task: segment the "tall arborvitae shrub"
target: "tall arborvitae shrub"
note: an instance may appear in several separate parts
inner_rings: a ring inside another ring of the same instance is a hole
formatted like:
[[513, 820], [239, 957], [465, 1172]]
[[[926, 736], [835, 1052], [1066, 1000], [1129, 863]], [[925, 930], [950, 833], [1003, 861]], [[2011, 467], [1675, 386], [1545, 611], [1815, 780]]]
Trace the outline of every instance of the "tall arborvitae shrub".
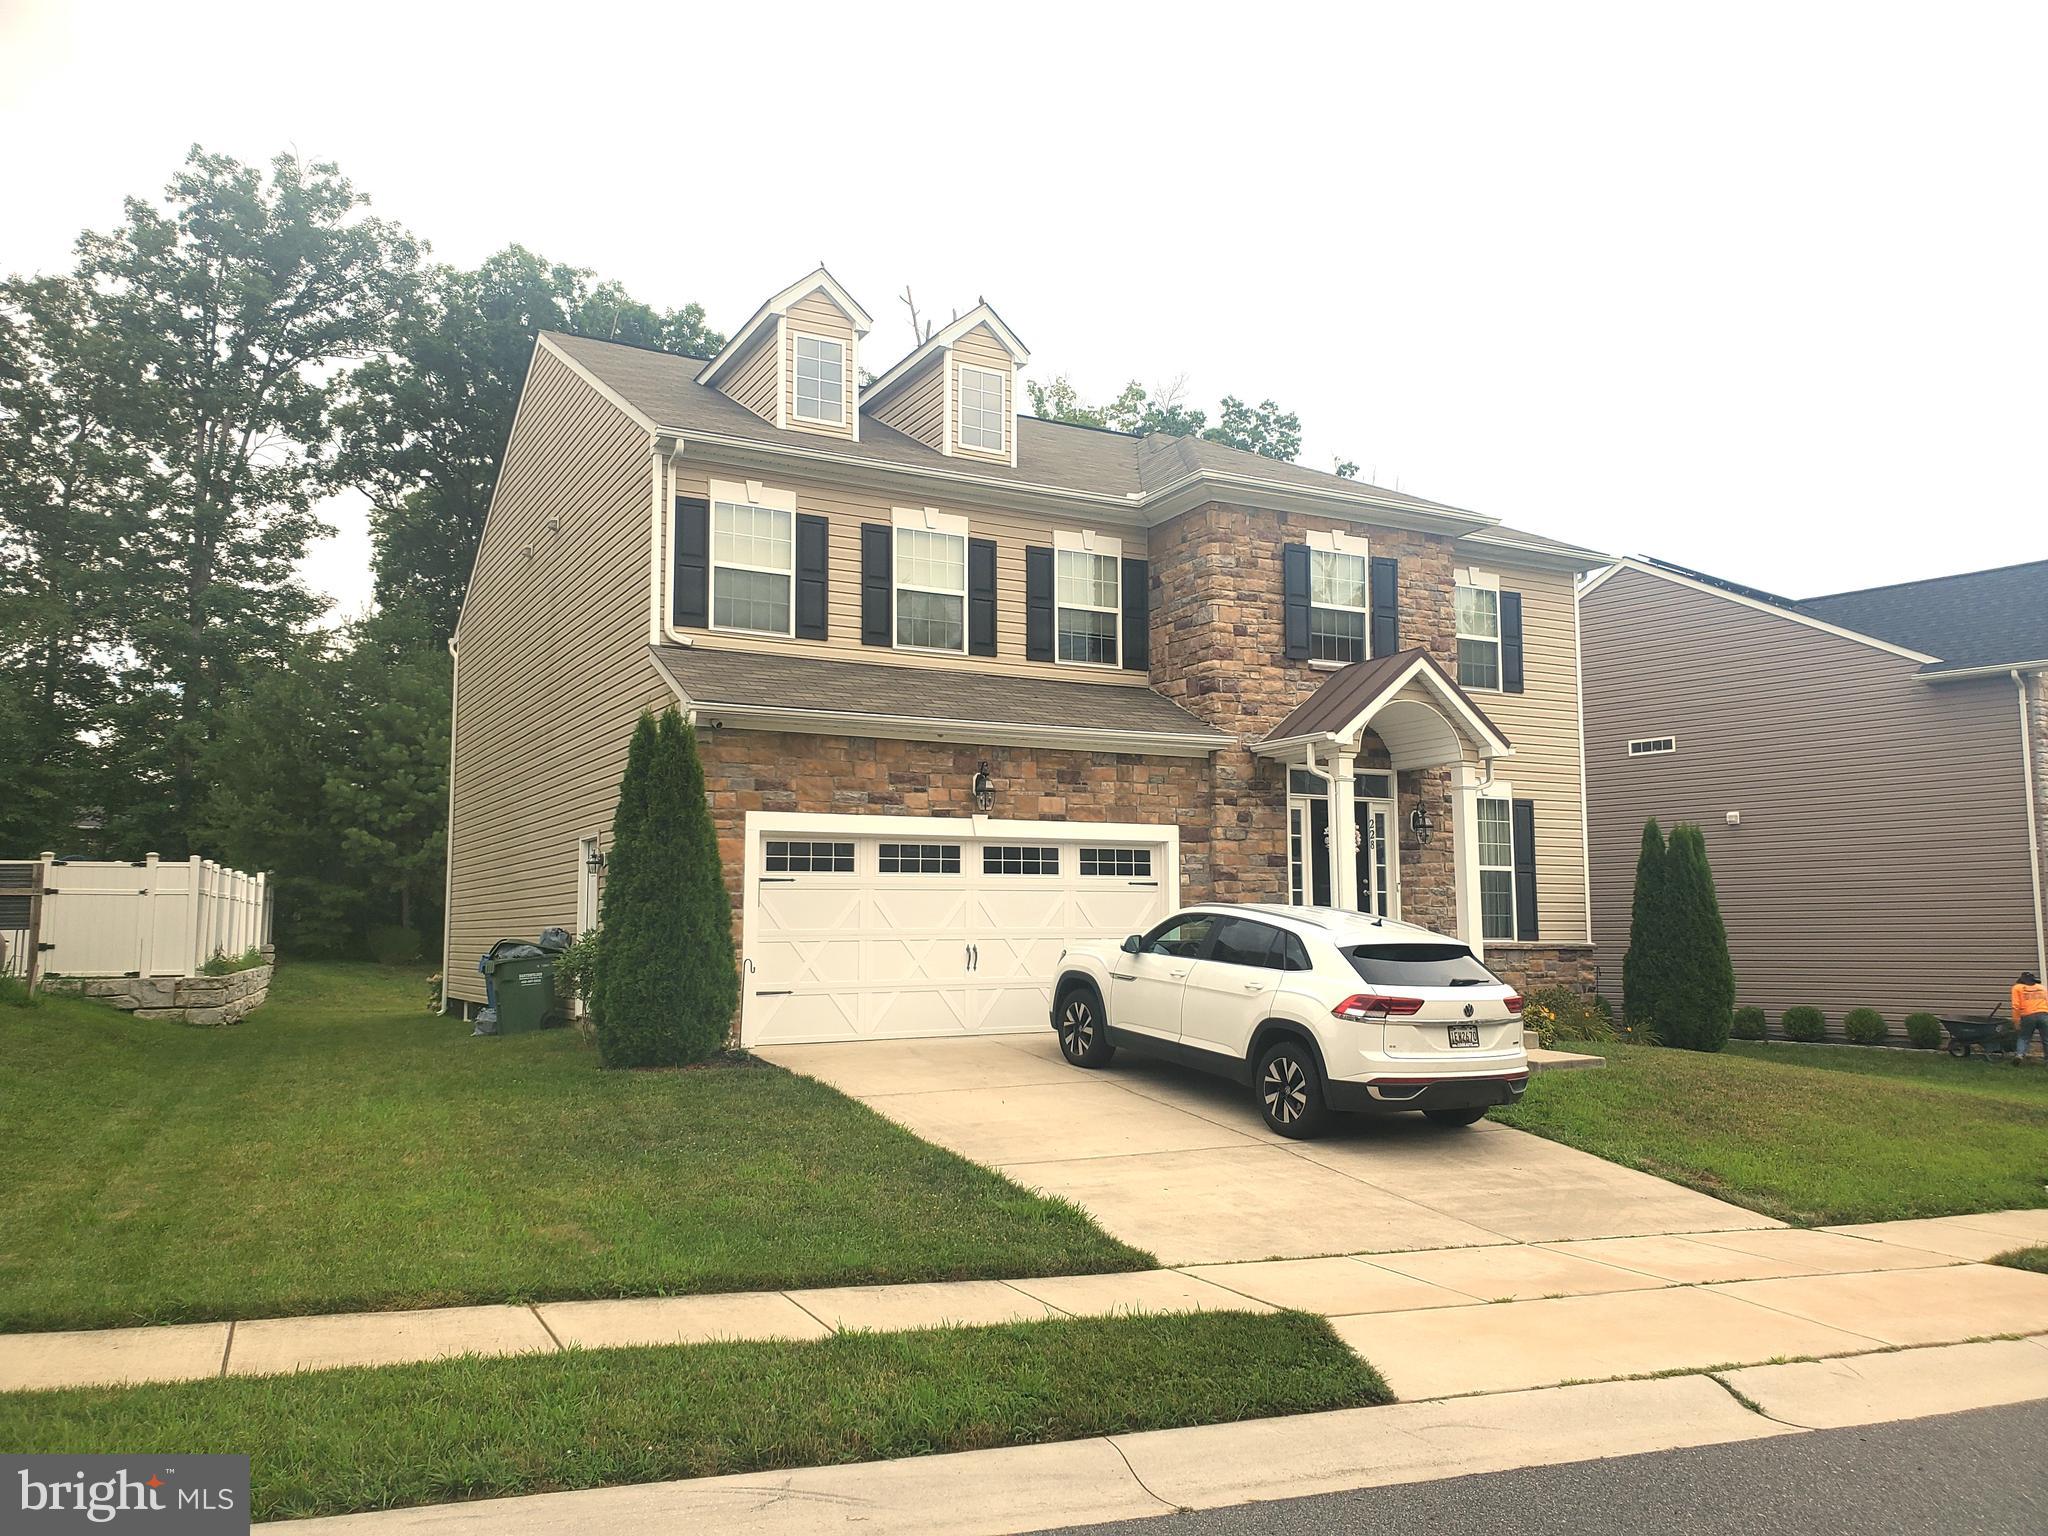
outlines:
[[739, 1002], [739, 980], [732, 938], [732, 914], [694, 730], [672, 709], [660, 721], [659, 738], [675, 777], [679, 804], [684, 941], [680, 967], [680, 1008], [678, 1026], [685, 1060], [702, 1060], [725, 1045]]
[[1623, 962], [1623, 1016], [1628, 1029], [1644, 1035], [1654, 1034], [1658, 1011], [1660, 969], [1666, 943], [1659, 931], [1663, 910], [1664, 881], [1667, 852], [1665, 840], [1655, 817], [1645, 823], [1636, 870], [1628, 946]]
[[652, 909], [657, 899], [648, 888], [659, 876], [656, 851], [650, 847], [649, 804], [660, 745], [653, 715], [643, 711], [631, 740], [613, 822], [600, 910], [600, 936], [591, 994], [591, 1016], [602, 1062], [608, 1067], [646, 1064], [642, 1025], [647, 1015], [649, 971], [660, 967], [660, 915]]
[[1728, 1040], [1735, 997], [1735, 978], [1703, 833], [1697, 825], [1681, 824], [1673, 829], [1666, 856], [1665, 883], [1670, 938], [1667, 956], [1660, 969], [1659, 1034], [1665, 1044], [1701, 1051], [1720, 1051]]

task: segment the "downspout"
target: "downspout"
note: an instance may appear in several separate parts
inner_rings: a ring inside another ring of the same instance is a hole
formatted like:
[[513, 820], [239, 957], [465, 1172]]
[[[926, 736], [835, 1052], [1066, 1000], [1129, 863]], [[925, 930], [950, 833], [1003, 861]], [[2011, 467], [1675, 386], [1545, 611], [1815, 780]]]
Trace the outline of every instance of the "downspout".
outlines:
[[451, 635], [446, 645], [451, 659], [451, 706], [449, 736], [447, 806], [444, 824], [444, 953], [441, 971], [440, 1010], [443, 1015], [447, 1014], [449, 999], [449, 976], [452, 970], [453, 914], [452, 889], [454, 841], [453, 816], [455, 801], [455, 747], [459, 694], [459, 650], [456, 636]]
[[2041, 853], [2039, 833], [2033, 746], [2029, 717], [2029, 701], [2025, 673], [2015, 668], [2010, 674], [2015, 682], [2019, 704], [2020, 732], [2025, 793], [2030, 871], [2037, 952], [2036, 975], [2048, 973], [2048, 925], [2044, 925]]
[[666, 498], [666, 473], [669, 459], [680, 449], [680, 440], [673, 435], [657, 433], [650, 438], [651, 472], [649, 569], [649, 646], [660, 646], [665, 638], [663, 619], [663, 571], [664, 517]]

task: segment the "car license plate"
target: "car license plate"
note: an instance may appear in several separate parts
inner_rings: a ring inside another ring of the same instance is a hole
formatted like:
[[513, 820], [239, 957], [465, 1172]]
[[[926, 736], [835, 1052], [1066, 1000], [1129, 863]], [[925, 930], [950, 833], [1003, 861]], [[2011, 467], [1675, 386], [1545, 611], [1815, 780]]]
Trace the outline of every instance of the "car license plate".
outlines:
[[1449, 1043], [1451, 1047], [1477, 1047], [1480, 1043], [1479, 1025], [1473, 1024], [1454, 1024], [1449, 1027]]

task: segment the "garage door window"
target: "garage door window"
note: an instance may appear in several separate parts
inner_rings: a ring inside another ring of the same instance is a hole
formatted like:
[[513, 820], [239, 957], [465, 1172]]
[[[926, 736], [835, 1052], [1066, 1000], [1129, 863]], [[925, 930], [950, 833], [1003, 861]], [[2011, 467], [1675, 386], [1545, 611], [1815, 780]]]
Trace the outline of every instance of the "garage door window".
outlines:
[[956, 844], [920, 843], [881, 843], [879, 847], [879, 874], [959, 874], [961, 869], [961, 846]]
[[985, 845], [983, 851], [983, 873], [993, 875], [1056, 875], [1061, 871], [1058, 847], [1031, 846]]
[[852, 873], [854, 869], [854, 846], [851, 842], [771, 841], [765, 843], [763, 864], [768, 872]]
[[1084, 847], [1079, 850], [1079, 873], [1084, 877], [1111, 877], [1144, 878], [1152, 875], [1151, 850], [1141, 848], [1094, 848]]

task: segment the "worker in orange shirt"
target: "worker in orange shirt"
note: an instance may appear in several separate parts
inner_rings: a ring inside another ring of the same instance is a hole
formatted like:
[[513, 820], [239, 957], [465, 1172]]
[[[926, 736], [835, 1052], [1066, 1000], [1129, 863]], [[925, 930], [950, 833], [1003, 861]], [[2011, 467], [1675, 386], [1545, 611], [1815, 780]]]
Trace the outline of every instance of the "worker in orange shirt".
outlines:
[[2039, 1034], [2042, 1040], [2044, 1055], [2048, 1055], [2048, 991], [2034, 972], [2025, 970], [2011, 990], [2012, 1015], [2017, 1033], [2013, 1063], [2016, 1067], [2027, 1058], [2030, 1035]]

